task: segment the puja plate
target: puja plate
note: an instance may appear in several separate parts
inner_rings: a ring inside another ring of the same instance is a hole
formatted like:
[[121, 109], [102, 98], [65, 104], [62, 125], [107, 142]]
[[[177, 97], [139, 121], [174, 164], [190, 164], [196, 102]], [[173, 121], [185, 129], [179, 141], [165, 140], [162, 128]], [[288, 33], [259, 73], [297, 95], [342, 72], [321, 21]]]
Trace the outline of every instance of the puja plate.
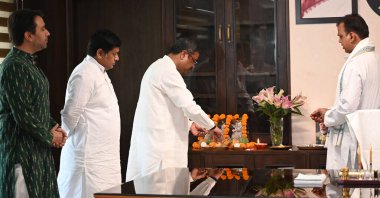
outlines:
[[287, 150], [291, 148], [292, 148], [292, 146], [286, 145], [282, 145], [280, 146], [271, 146], [268, 148], [275, 150]]
[[221, 146], [219, 147], [215, 147], [210, 149], [219, 150], [225, 150], [229, 148], [226, 146]]
[[326, 149], [323, 145], [321, 146], [298, 146], [296, 147], [300, 150], [326, 150]]

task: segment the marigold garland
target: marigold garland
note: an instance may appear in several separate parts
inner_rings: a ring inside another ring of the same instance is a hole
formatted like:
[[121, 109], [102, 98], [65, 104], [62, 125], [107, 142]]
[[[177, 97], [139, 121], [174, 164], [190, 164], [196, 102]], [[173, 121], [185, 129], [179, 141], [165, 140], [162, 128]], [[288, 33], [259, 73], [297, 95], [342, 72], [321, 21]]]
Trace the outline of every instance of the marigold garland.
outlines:
[[[200, 149], [201, 147], [201, 143], [203, 142], [207, 142], [208, 146], [208, 147], [212, 148], [219, 147], [222, 145], [228, 146], [226, 147], [230, 148], [234, 148], [235, 144], [239, 142], [239, 147], [243, 149], [249, 148], [256, 149], [255, 142], [249, 142], [248, 138], [247, 129], [247, 125], [248, 115], [244, 114], [240, 117], [239, 114], [232, 115], [230, 114], [227, 115], [223, 114], [215, 114], [211, 117], [210, 113], [209, 115], [208, 113], [208, 117], [212, 119], [213, 121], [216, 126], [220, 126], [220, 124], [224, 124], [223, 128], [222, 129], [223, 131], [224, 141], [222, 144], [213, 142], [214, 141], [207, 141], [202, 137], [198, 137], [198, 142], [192, 144], [194, 150], [195, 149]], [[231, 124], [236, 122], [240, 119], [241, 127], [241, 134], [240, 139], [232, 138], [230, 136], [230, 128]]]
[[227, 180], [225, 179], [231, 180], [235, 179], [236, 180], [240, 180], [241, 178], [246, 181], [249, 179], [248, 169], [243, 167], [241, 173], [237, 171], [231, 171], [233, 170], [229, 168], [225, 168], [225, 170], [223, 174], [220, 177], [221, 180]]

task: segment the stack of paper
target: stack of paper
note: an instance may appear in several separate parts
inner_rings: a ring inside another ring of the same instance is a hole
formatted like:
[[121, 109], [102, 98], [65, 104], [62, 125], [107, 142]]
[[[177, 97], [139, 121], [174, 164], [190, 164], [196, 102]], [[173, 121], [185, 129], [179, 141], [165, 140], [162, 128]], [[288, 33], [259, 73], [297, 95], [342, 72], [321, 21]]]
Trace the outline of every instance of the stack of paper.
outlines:
[[294, 182], [294, 186], [297, 187], [323, 187], [324, 182], [326, 179], [326, 175], [324, 174], [305, 174], [299, 173], [297, 177], [295, 178]]

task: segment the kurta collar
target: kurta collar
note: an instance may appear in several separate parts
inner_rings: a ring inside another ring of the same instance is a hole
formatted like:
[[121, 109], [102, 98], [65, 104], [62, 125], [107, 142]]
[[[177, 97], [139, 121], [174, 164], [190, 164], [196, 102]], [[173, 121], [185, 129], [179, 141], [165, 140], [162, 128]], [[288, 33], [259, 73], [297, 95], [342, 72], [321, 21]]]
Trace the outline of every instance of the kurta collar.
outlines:
[[169, 56], [166, 55], [162, 58], [165, 60], [169, 63], [171, 64], [169, 65], [175, 69], [177, 69], [177, 68], [174, 62]]
[[349, 54], [348, 59], [355, 55], [358, 51], [365, 47], [369, 47], [373, 46], [374, 48], [374, 44], [368, 39], [370, 38], [366, 38], [362, 40], [355, 46], [355, 47], [351, 53]]
[[100, 70], [102, 73], [105, 73], [106, 70], [105, 70], [104, 66], [103, 66], [96, 61], [92, 56], [88, 55], [87, 55], [85, 59], [86, 60], [90, 62], [95, 64]]
[[13, 53], [17, 54], [17, 55], [25, 58], [32, 61], [33, 63], [34, 61], [34, 59], [38, 56], [30, 54], [17, 48], [18, 47], [13, 46], [11, 49], [11, 53]]

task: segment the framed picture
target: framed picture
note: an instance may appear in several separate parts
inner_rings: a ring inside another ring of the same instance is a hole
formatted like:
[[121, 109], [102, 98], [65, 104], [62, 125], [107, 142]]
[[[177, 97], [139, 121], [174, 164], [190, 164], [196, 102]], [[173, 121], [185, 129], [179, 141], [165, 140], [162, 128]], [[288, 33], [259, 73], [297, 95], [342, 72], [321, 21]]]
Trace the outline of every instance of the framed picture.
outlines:
[[357, 0], [296, 0], [296, 24], [305, 24], [328, 23], [335, 23], [342, 17], [348, 14], [358, 13], [358, 9]]

